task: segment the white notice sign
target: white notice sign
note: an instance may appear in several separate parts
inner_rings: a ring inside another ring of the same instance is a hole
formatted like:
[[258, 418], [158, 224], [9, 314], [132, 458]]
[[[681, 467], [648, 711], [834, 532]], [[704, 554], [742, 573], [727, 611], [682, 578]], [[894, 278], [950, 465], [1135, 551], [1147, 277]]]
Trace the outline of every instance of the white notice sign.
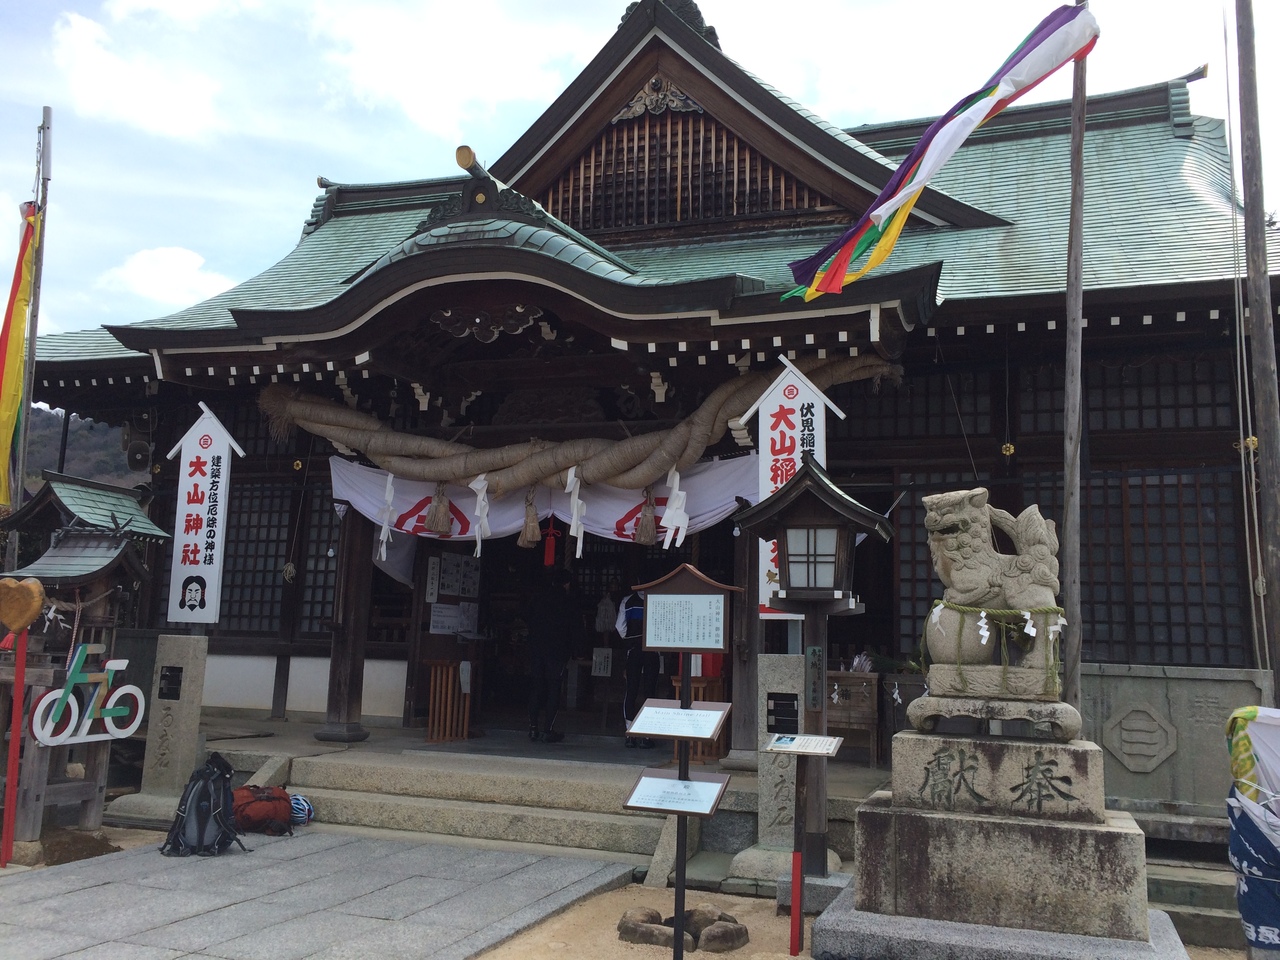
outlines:
[[672, 779], [668, 772], [660, 770], [646, 770], [637, 783], [623, 808], [708, 817], [714, 813], [728, 780], [724, 775], [714, 780], [692, 779], [688, 780]]
[[441, 635], [451, 636], [462, 630], [462, 611], [458, 605], [437, 602], [431, 605], [431, 612], [429, 626], [429, 633]]
[[694, 651], [723, 651], [725, 647], [725, 599], [723, 594], [658, 594], [651, 591], [645, 597], [645, 618], [644, 649], [649, 650]]
[[716, 739], [730, 709], [731, 704], [694, 701], [689, 709], [681, 709], [677, 700], [648, 699], [628, 729], [628, 735], [680, 739], [688, 739], [712, 741]]
[[833, 737], [789, 734], [775, 734], [765, 748], [765, 752], [797, 754], [830, 757], [835, 757], [843, 741], [843, 737]]
[[220, 614], [220, 600], [230, 499], [231, 450], [243, 458], [244, 452], [209, 408], [201, 401], [202, 414], [168, 455], [171, 460], [180, 453], [176, 512], [167, 619], [171, 622], [217, 624]]

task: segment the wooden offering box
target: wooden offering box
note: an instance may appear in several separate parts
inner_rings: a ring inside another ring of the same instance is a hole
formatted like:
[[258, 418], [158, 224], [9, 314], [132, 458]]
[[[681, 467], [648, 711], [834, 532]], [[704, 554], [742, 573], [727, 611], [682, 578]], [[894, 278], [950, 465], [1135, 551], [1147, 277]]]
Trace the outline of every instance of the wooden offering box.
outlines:
[[866, 672], [827, 671], [826, 705], [827, 723], [828, 728], [866, 731], [868, 735], [871, 767], [878, 766], [878, 712], [879, 702], [878, 689], [879, 673]]

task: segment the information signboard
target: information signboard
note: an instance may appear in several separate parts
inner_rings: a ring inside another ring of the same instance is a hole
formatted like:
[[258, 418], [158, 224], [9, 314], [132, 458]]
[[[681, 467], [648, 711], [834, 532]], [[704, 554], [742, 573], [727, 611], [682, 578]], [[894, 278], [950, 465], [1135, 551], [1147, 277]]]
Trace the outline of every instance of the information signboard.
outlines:
[[672, 814], [690, 815], [706, 818], [714, 815], [730, 778], [727, 774], [704, 772], [689, 773], [689, 779], [680, 779], [674, 769], [646, 768], [641, 773], [624, 805], [624, 809]]
[[793, 754], [812, 756], [834, 757], [843, 743], [843, 737], [837, 737], [789, 734], [774, 734], [765, 748], [765, 752]]
[[676, 652], [723, 652], [725, 648], [725, 596], [721, 594], [663, 594], [650, 591], [645, 600], [644, 650]]
[[731, 707], [729, 703], [694, 701], [689, 709], [681, 709], [679, 700], [651, 699], [646, 701], [628, 729], [627, 736], [712, 741], [717, 739]]

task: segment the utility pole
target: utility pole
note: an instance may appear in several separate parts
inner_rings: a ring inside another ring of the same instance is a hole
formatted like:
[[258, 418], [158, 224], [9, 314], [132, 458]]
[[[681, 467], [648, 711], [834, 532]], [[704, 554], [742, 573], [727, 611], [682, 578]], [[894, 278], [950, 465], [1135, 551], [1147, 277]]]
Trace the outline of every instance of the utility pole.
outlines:
[[1080, 710], [1080, 686], [1081, 634], [1080, 544], [1081, 532], [1080, 508], [1082, 424], [1082, 320], [1083, 147], [1086, 112], [1086, 57], [1074, 62], [1070, 149], [1070, 179], [1071, 189], [1067, 254], [1065, 383], [1064, 388], [1064, 506], [1060, 531], [1060, 577], [1062, 601], [1067, 624], [1061, 633], [1063, 667], [1064, 671], [1062, 700]]
[[[47, 206], [51, 169], [51, 107], [43, 107], [39, 139], [39, 194], [37, 204], [37, 225], [33, 258], [32, 283], [26, 332], [26, 354], [19, 413], [21, 428], [17, 442], [17, 477], [12, 495], [14, 512], [22, 507], [24, 498], [31, 401], [33, 390], [41, 281], [47, 222]], [[11, 571], [17, 568], [19, 532], [13, 529], [9, 535], [4, 568]]]
[[1280, 391], [1277, 384], [1277, 366], [1267, 258], [1254, 29], [1251, 0], [1236, 0], [1237, 42], [1241, 120], [1241, 171], [1243, 192], [1252, 385], [1258, 441], [1259, 515], [1262, 531], [1262, 571], [1264, 583], [1261, 599], [1266, 629], [1264, 643], [1270, 668], [1280, 663], [1280, 539], [1275, 532], [1280, 529]]

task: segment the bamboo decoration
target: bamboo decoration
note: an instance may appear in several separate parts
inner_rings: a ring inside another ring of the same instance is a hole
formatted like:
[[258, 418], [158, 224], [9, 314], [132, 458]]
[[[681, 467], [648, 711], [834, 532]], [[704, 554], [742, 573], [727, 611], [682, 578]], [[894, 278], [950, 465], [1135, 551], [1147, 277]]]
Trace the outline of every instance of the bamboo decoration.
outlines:
[[[713, 391], [696, 411], [675, 427], [618, 441], [596, 438], [582, 438], [558, 443], [536, 439], [491, 449], [478, 449], [459, 443], [395, 431], [375, 417], [319, 397], [300, 394], [282, 385], [269, 385], [260, 395], [259, 406], [268, 417], [273, 438], [284, 439], [294, 426], [360, 453], [377, 466], [405, 479], [465, 485], [485, 473], [491, 498], [532, 485], [564, 487], [571, 467], [584, 484], [603, 483], [625, 489], [640, 490], [662, 481], [673, 467], [685, 471], [728, 431], [728, 422], [748, 410], [774, 379], [772, 373], [751, 373], [725, 382]], [[874, 355], [830, 359], [806, 358], [795, 363], [820, 390], [844, 382], [870, 379], [900, 382], [903, 369]]]

